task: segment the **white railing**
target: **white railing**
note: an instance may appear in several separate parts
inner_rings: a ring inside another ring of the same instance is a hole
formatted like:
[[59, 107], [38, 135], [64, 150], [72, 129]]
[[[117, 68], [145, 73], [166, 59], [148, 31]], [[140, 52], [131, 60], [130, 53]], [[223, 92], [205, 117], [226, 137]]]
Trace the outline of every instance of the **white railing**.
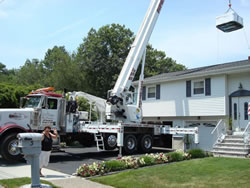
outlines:
[[[221, 121], [220, 119], [216, 126], [211, 133], [213, 135], [214, 135], [215, 138], [214, 139], [215, 144], [217, 140], [217, 142], [222, 142], [226, 135], [226, 127], [225, 122], [222, 118]], [[215, 133], [216, 130], [216, 135]]]
[[244, 142], [245, 144], [249, 144], [250, 140], [250, 122], [249, 122], [245, 129], [243, 133], [244, 138]]

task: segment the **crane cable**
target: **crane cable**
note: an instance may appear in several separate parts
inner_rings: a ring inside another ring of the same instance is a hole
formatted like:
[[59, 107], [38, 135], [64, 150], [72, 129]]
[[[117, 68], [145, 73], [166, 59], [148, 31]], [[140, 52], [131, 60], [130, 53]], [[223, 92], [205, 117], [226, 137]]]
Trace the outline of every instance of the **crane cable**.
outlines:
[[227, 11], [226, 12], [226, 13], [230, 11], [230, 10], [234, 12], [236, 12], [232, 9], [232, 5], [231, 0], [229, 0], [229, 4], [228, 5], [229, 7]]

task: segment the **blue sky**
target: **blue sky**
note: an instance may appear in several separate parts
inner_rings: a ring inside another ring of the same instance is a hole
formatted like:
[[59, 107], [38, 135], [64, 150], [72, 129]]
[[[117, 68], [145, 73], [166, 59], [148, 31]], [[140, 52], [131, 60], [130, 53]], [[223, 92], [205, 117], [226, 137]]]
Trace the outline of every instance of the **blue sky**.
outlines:
[[[147, 10], [150, 0], [0, 0], [0, 62], [4, 63], [8, 68], [18, 68], [24, 64], [25, 60], [34, 58], [43, 59], [46, 51], [56, 45], [59, 46], [64, 45], [69, 52], [75, 51], [92, 26], [95, 30], [104, 25], [115, 23], [123, 24], [136, 34]], [[166, 0], [152, 35], [150, 41], [154, 48], [165, 51], [168, 56], [190, 68], [247, 59], [250, 54], [250, 50], [246, 38], [250, 41], [250, 0], [232, 0], [232, 7], [244, 20], [244, 29], [226, 34], [219, 31], [215, 28], [215, 17], [221, 15], [228, 9], [228, 0]]]

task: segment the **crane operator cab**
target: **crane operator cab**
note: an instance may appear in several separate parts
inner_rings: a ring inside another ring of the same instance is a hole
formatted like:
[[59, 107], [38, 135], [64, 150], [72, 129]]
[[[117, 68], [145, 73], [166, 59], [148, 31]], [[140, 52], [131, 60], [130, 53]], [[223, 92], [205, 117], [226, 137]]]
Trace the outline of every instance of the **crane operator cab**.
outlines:
[[231, 1], [229, 1], [229, 8], [225, 14], [220, 16], [216, 17], [216, 27], [220, 30], [227, 33], [238, 30], [242, 28], [243, 28], [243, 18], [238, 15], [231, 7]]

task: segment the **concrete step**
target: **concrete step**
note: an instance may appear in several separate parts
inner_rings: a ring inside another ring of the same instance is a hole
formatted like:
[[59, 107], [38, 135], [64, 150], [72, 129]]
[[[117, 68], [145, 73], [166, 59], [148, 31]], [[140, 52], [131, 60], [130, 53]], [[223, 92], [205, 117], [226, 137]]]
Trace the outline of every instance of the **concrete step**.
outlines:
[[241, 143], [215, 143], [217, 144], [214, 146], [220, 147], [229, 147], [230, 149], [230, 147], [245, 148], [250, 148], [250, 145], [245, 146], [245, 144]]
[[227, 153], [227, 151], [232, 152], [242, 153], [245, 154], [243, 153], [248, 154], [249, 152], [249, 148], [245, 148], [233, 147], [222, 147], [217, 146], [213, 147], [213, 150], [218, 152], [222, 152], [226, 151]]
[[222, 157], [235, 158], [246, 158], [246, 156], [236, 155], [222, 154], [213, 154], [214, 157]]
[[212, 150], [213, 156], [218, 157], [233, 157], [246, 158], [247, 154], [248, 155], [247, 153], [239, 152], [225, 151], [217, 151], [213, 150], [213, 152]]
[[224, 143], [240, 143], [244, 144], [244, 139], [240, 138], [226, 138], [221, 142]]
[[242, 135], [226, 135], [225, 138], [242, 138], [243, 140], [244, 136]]

